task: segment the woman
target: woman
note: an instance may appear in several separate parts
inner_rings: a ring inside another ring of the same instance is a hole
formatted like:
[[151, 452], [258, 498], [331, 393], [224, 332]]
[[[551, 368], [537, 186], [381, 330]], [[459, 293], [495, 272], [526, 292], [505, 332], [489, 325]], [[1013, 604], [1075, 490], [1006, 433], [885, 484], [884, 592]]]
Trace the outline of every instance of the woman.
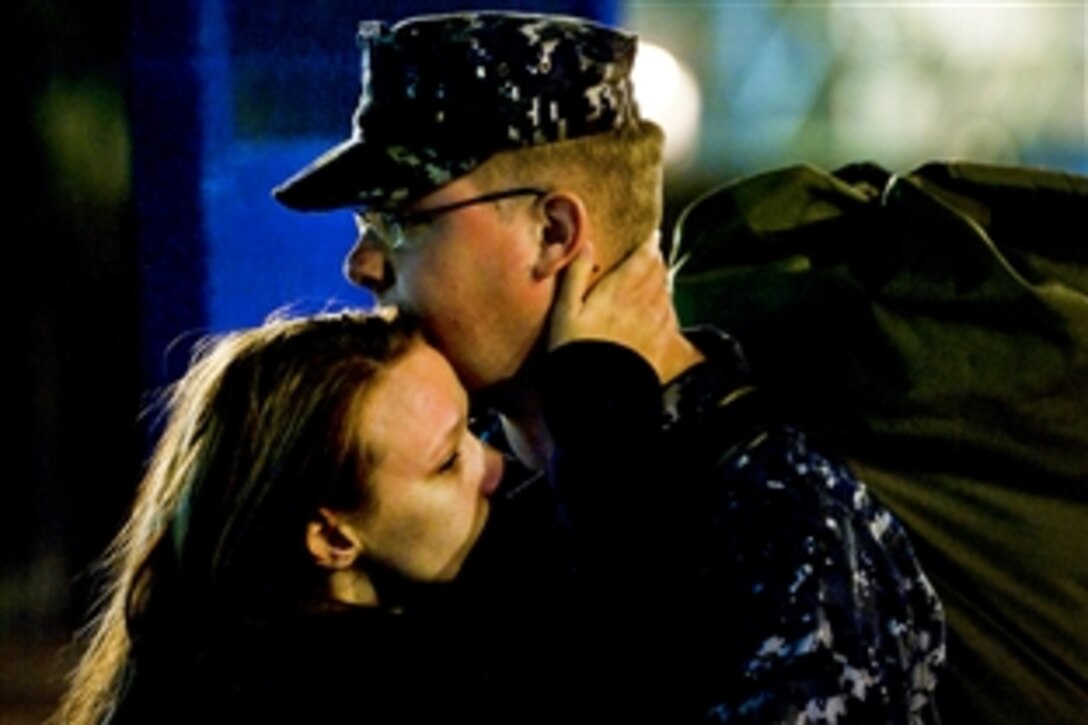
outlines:
[[[191, 678], [205, 666], [222, 667], [210, 658], [243, 623], [252, 630], [338, 604], [378, 603], [378, 567], [400, 567], [422, 578], [452, 578], [487, 517], [486, 495], [494, 489], [499, 473], [499, 461], [466, 431], [463, 401], [448, 396], [432, 402], [423, 391], [406, 402], [409, 416], [427, 403], [444, 416], [441, 439], [428, 440], [416, 467], [398, 467], [398, 457], [383, 455], [386, 437], [438, 430], [385, 427], [386, 390], [407, 372], [419, 372], [419, 385], [457, 386], [439, 356], [421, 342], [408, 320], [348, 314], [295, 320], [279, 319], [253, 330], [230, 334], [203, 351], [169, 396], [170, 416], [139, 492], [133, 512], [110, 553], [111, 590], [59, 721], [99, 723], [120, 700], [119, 720], [158, 720], [177, 707], [176, 692], [197, 697], [202, 689]], [[421, 524], [435, 502], [456, 525], [441, 528], [444, 539], [428, 538]], [[388, 488], [388, 482], [405, 479], [409, 496], [428, 478], [441, 478], [443, 484], [414, 500]], [[385, 525], [392, 520], [404, 520], [416, 536], [409, 544]], [[358, 433], [367, 414], [374, 418], [374, 439], [361, 440]], [[156, 703], [169, 686], [176, 689], [168, 707]], [[373, 567], [354, 565], [364, 550]]]
[[[420, 717], [488, 699], [478, 675], [495, 665], [471, 661], [473, 634], [450, 627], [458, 605], [442, 584], [456, 577], [484, 529], [504, 466], [502, 457], [470, 431], [468, 398], [447, 361], [424, 340], [411, 318], [380, 313], [345, 312], [293, 319], [276, 317], [260, 327], [227, 334], [199, 348], [190, 368], [164, 399], [167, 419], [129, 518], [105, 559], [109, 586], [71, 685], [54, 720], [62, 723], [224, 721], [258, 720], [304, 704], [310, 716], [345, 713], [342, 695], [363, 689], [367, 719]], [[643, 301], [630, 309], [659, 312], [614, 333], [643, 338], [657, 334], [667, 302], [659, 258], [642, 254], [636, 274], [602, 286], [602, 295], [623, 290]], [[595, 308], [571, 304], [570, 327], [556, 334], [556, 344], [615, 324], [591, 314]], [[496, 566], [496, 557], [481, 556], [480, 570]], [[586, 278], [589, 262], [581, 259], [578, 267]]]

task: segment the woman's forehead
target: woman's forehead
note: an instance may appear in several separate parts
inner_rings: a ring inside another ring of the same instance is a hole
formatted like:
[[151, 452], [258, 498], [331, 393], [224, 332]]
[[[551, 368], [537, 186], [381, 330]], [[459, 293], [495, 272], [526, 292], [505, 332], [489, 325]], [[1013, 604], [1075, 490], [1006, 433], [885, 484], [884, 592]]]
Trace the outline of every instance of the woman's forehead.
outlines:
[[446, 359], [434, 348], [423, 340], [418, 340], [374, 381], [360, 401], [356, 418], [357, 434], [371, 460], [401, 467], [414, 467], [440, 457], [451, 431], [462, 425], [467, 414], [467, 395]]

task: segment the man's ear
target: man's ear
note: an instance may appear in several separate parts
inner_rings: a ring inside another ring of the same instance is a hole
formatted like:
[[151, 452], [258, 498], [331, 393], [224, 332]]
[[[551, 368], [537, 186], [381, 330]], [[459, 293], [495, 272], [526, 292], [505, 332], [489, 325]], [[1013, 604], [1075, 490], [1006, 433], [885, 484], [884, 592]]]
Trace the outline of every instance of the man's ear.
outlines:
[[306, 530], [306, 546], [316, 564], [324, 568], [336, 570], [351, 568], [364, 553], [364, 546], [356, 531], [347, 522], [343, 514], [327, 508], [319, 508], [313, 518], [308, 522]]
[[565, 268], [576, 256], [588, 238], [588, 215], [583, 202], [578, 196], [567, 192], [559, 191], [550, 193], [542, 202], [542, 207], [545, 217], [542, 233], [540, 252], [536, 262], [533, 266], [533, 274], [536, 279], [545, 279], [556, 275]]

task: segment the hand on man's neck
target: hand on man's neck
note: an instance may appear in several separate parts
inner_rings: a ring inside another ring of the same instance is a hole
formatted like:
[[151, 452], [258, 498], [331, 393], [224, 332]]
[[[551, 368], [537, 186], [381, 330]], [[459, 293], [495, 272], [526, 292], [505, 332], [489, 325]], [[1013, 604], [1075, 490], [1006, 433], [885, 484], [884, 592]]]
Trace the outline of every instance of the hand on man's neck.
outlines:
[[705, 356], [677, 329], [677, 334], [669, 339], [661, 356], [657, 372], [662, 385], [665, 385], [695, 365], [705, 360]]
[[[548, 348], [584, 339], [609, 341], [631, 348], [652, 366], [660, 383], [664, 385], [704, 359], [702, 353], [682, 334], [668, 289], [667, 270], [660, 255], [657, 232], [640, 247], [624, 251], [616, 245], [605, 243], [584, 251], [564, 270], [551, 311], [550, 332], [540, 340], [515, 377], [491, 388], [485, 393], [490, 407], [500, 414], [505, 435], [514, 454], [526, 465], [539, 470], [547, 465], [555, 444], [544, 420], [539, 383], [541, 367], [546, 364]], [[605, 286], [593, 289], [603, 279]]]

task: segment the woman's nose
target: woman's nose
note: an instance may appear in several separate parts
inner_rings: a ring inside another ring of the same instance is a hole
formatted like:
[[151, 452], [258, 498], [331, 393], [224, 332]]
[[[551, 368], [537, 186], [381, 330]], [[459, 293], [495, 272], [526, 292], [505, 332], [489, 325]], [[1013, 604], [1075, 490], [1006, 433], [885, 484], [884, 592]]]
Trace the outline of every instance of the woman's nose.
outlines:
[[503, 458], [499, 452], [490, 446], [481, 442], [483, 461], [483, 467], [480, 488], [485, 496], [491, 496], [497, 489], [502, 479], [504, 468]]

